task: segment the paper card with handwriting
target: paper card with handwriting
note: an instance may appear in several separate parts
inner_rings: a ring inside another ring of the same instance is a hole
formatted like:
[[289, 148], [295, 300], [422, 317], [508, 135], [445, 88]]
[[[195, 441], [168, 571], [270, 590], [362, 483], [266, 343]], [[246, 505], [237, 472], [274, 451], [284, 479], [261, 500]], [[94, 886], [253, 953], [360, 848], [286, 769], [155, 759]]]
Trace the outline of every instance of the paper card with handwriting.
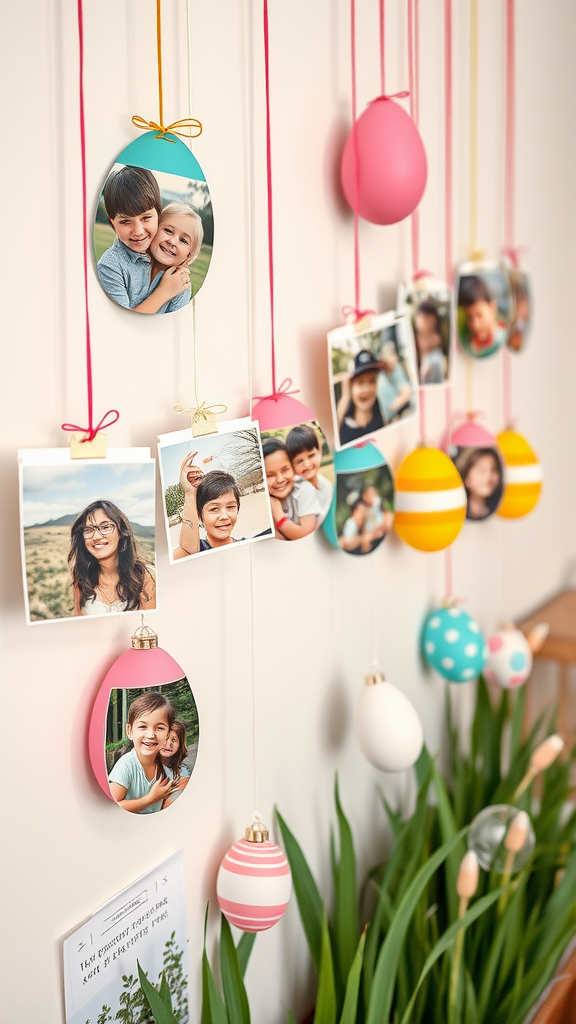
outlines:
[[181, 1024], [189, 1021], [188, 998], [188, 972], [183, 863], [183, 852], [179, 851], [116, 895], [96, 911], [88, 921], [65, 939], [63, 946], [66, 1024], [94, 1024], [121, 1021], [147, 1020], [145, 1013], [146, 1004], [138, 978], [137, 960], [157, 989], [164, 970], [170, 988], [174, 1013]]

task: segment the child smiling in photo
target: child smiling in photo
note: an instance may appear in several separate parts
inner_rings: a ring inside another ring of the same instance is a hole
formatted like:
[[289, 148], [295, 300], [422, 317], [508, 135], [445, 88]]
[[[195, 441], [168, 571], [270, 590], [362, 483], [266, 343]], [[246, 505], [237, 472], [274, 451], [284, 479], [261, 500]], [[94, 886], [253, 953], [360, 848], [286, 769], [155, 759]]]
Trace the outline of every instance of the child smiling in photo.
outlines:
[[280, 539], [292, 540], [301, 538], [313, 532], [321, 515], [320, 505], [316, 490], [312, 483], [295, 474], [286, 444], [278, 438], [270, 438], [263, 443], [264, 462], [276, 537]]
[[320, 514], [317, 525], [325, 519], [331, 505], [333, 493], [333, 486], [330, 482], [320, 471], [322, 459], [322, 446], [319, 438], [314, 428], [306, 424], [302, 424], [291, 429], [286, 438], [286, 446], [294, 472], [304, 480], [309, 481], [316, 490], [320, 509]]
[[506, 341], [507, 332], [506, 325], [498, 319], [498, 307], [488, 283], [481, 276], [469, 275], [461, 279], [458, 299], [459, 307], [463, 314], [465, 330], [468, 334], [461, 337], [462, 346], [475, 356], [484, 357], [496, 352]]
[[163, 803], [170, 794], [173, 786], [173, 774], [171, 768], [162, 764], [161, 751], [165, 747], [174, 724], [176, 712], [172, 702], [158, 692], [144, 693], [134, 700], [129, 708], [126, 729], [129, 747], [118, 759], [109, 774], [109, 784], [112, 797], [124, 809], [134, 813], [152, 813], [162, 809]]
[[188, 783], [192, 773], [184, 761], [188, 754], [188, 748], [186, 742], [186, 730], [184, 724], [176, 718], [166, 741], [160, 751], [160, 759], [164, 767], [169, 768], [172, 773], [172, 790], [162, 803], [162, 809], [166, 808], [178, 798]]

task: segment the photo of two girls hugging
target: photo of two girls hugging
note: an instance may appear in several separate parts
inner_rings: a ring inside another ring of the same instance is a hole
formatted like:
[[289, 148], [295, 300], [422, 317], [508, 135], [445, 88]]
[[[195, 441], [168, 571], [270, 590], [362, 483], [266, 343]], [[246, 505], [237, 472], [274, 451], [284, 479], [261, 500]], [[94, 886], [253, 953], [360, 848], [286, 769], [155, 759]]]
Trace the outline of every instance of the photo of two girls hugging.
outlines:
[[[204, 183], [192, 182], [175, 175], [152, 171], [143, 167], [115, 165], [105, 181], [96, 214], [94, 229], [94, 244], [99, 281], [107, 295], [121, 306], [145, 314], [170, 313], [186, 305], [202, 284], [208, 267], [212, 243], [212, 210]], [[202, 263], [191, 287], [191, 266], [199, 257], [204, 248]], [[193, 198], [199, 205], [200, 212], [182, 197]], [[210, 229], [207, 239], [203, 218]]]
[[[198, 745], [198, 716], [195, 701], [186, 678], [163, 687], [111, 691], [106, 732], [106, 757], [111, 797], [124, 809], [132, 813], [147, 814], [166, 809], [176, 801], [186, 787], [195, 765]], [[168, 695], [160, 690], [170, 691]]]

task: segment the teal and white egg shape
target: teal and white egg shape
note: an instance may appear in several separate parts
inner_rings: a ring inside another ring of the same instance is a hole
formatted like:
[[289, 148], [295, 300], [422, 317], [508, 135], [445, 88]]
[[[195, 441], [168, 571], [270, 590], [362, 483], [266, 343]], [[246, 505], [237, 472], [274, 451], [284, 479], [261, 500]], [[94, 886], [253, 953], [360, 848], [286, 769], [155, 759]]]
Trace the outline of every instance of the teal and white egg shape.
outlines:
[[434, 610], [425, 623], [422, 641], [422, 649], [425, 660], [442, 676], [452, 682], [468, 682], [476, 679], [483, 669], [488, 656], [488, 647], [477, 624], [470, 614], [457, 606]]

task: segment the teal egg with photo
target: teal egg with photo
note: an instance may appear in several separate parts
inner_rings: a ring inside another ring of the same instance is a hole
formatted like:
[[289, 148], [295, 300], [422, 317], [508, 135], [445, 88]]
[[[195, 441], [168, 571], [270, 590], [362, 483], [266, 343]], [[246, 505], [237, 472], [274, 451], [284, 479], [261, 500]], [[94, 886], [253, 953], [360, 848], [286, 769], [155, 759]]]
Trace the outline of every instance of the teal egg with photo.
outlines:
[[473, 681], [482, 672], [488, 656], [488, 647], [479, 627], [471, 615], [456, 605], [451, 605], [435, 610], [427, 617], [422, 636], [422, 651], [425, 661], [441, 675], [449, 681], [459, 683]]
[[202, 168], [188, 146], [174, 135], [149, 131], [130, 143], [117, 157], [106, 176], [97, 202], [93, 228], [93, 245], [96, 274], [103, 289], [111, 300], [121, 307], [140, 313], [172, 313], [186, 306], [202, 287], [211, 262], [214, 237], [214, 220], [210, 193]]
[[382, 543], [392, 528], [394, 519], [394, 486], [391, 470], [383, 456], [373, 443], [369, 442], [334, 453], [335, 486], [331, 505], [323, 524], [324, 534], [334, 547], [356, 556], [372, 553]]

